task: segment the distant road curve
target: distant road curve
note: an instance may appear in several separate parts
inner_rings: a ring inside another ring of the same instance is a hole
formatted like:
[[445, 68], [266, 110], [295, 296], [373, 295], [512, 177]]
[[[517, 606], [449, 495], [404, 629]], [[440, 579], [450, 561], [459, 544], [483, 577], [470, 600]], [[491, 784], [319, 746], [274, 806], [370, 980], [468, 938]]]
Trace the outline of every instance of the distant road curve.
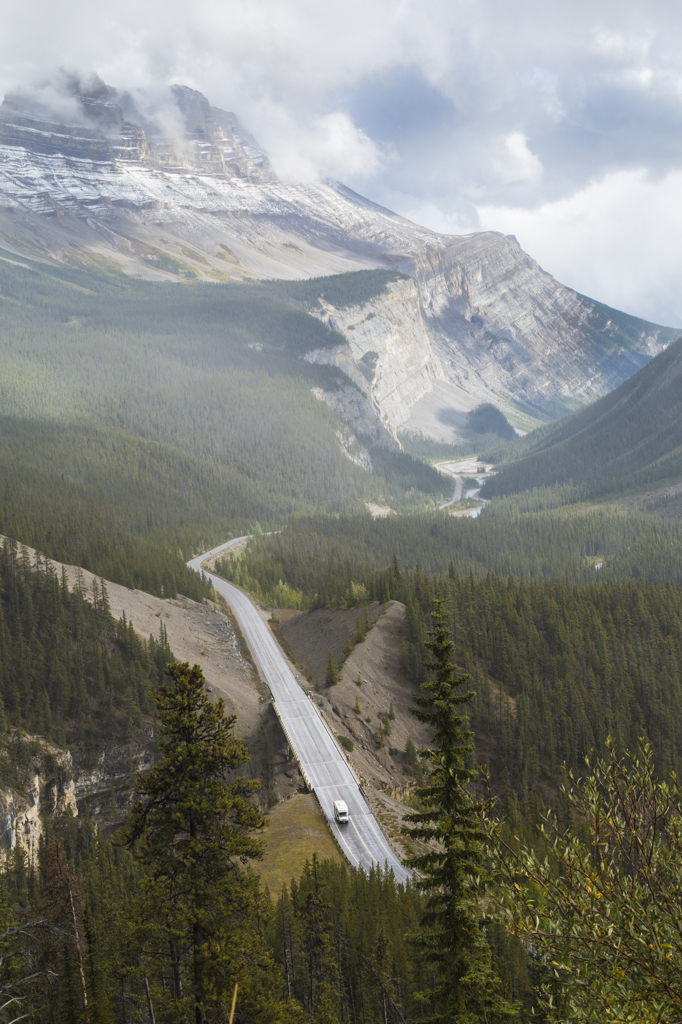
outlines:
[[[189, 561], [188, 566], [198, 572], [203, 572], [232, 608], [253, 657], [272, 694], [276, 711], [306, 779], [313, 789], [332, 831], [349, 863], [368, 871], [373, 865], [392, 868], [397, 882], [404, 883], [410, 876], [383, 833], [361, 792], [347, 760], [311, 700], [296, 680], [287, 660], [254, 603], [246, 593], [212, 573], [202, 570], [202, 562], [249, 538], [240, 536]], [[333, 801], [343, 799], [349, 807], [349, 823], [341, 828], [333, 818]]]
[[456, 462], [443, 462], [441, 463], [436, 463], [434, 467], [452, 477], [455, 482], [455, 488], [453, 498], [449, 501], [439, 506], [439, 509], [444, 509], [457, 502], [461, 499], [463, 486], [463, 481], [461, 477], [455, 473], [453, 468]]
[[[478, 465], [477, 460], [466, 459], [442, 462], [433, 464], [435, 468], [452, 477], [455, 481], [455, 489], [453, 498], [439, 507], [440, 511], [458, 502], [462, 498], [463, 478], [454, 470], [458, 469], [462, 472], [466, 472], [468, 476], [473, 476], [482, 482], [482, 477], [477, 473]], [[473, 518], [478, 517], [489, 501], [480, 497], [480, 487], [466, 491], [465, 497], [478, 500], [481, 504], [467, 512], [465, 516]]]

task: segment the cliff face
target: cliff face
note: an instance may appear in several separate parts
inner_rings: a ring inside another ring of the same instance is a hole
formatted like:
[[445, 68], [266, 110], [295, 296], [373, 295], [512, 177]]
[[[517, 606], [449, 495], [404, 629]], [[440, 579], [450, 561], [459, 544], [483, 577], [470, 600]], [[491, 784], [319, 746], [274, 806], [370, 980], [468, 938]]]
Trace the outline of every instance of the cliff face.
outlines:
[[96, 80], [85, 87], [77, 81], [66, 82], [65, 89], [78, 110], [78, 122], [67, 124], [57, 120], [49, 109], [22, 96], [7, 96], [0, 107], [0, 147], [19, 147], [30, 153], [87, 161], [94, 167], [99, 164], [115, 169], [117, 162], [133, 163], [162, 172], [198, 172], [229, 179], [234, 178], [251, 181], [269, 180], [272, 176], [266, 158], [249, 135], [242, 130], [233, 114], [212, 107], [201, 93], [184, 86], [173, 86], [171, 92], [176, 111], [178, 133], [162, 133], [156, 124], [142, 113], [129, 93], [122, 93]]
[[560, 284], [521, 249], [516, 239], [489, 231], [423, 254], [415, 268], [424, 317], [447, 378], [464, 387], [478, 381], [494, 392], [541, 406], [557, 398], [587, 402], [637, 370], [646, 360], [664, 348], [676, 332], [620, 314], [620, 323], [606, 317], [594, 303]]
[[44, 743], [44, 753], [32, 759], [26, 782], [20, 790], [8, 787], [0, 789], [0, 864], [17, 846], [22, 850], [29, 865], [33, 867], [37, 866], [40, 839], [44, 833], [46, 818], [71, 811], [76, 817], [78, 813], [74, 781], [71, 776], [72, 762], [70, 753]]
[[115, 819], [123, 819], [133, 796], [134, 783], [138, 773], [148, 771], [154, 760], [153, 735], [153, 729], [149, 734], [125, 745], [110, 744], [103, 746], [95, 764], [85, 766], [75, 763], [71, 751], [61, 749], [44, 740], [28, 737], [24, 739], [39, 745], [39, 751], [32, 756], [22, 781], [0, 788], [0, 865], [15, 848], [20, 848], [31, 866], [37, 866], [40, 840], [44, 834], [46, 822], [50, 819], [68, 813], [78, 816], [80, 806], [87, 805], [88, 815], [95, 821], [106, 825], [112, 823], [112, 800], [116, 806]]
[[458, 237], [441, 235], [415, 225], [336, 183], [296, 186], [276, 180], [264, 155], [231, 114], [214, 108], [197, 91], [175, 86], [168, 95], [172, 123], [142, 112], [136, 98], [95, 81], [86, 86], [72, 80], [65, 88], [74, 113], [71, 124], [27, 98], [7, 98], [0, 108], [0, 245], [6, 253], [102, 265], [104, 261], [126, 272], [154, 279], [227, 281], [260, 278], [303, 278], [373, 267], [397, 268], [412, 279], [393, 283], [383, 295], [363, 305], [339, 310], [323, 303], [316, 313], [345, 334], [348, 349], [314, 355], [315, 360], [346, 362], [351, 378], [362, 384], [390, 430], [415, 425], [417, 408], [448, 424], [478, 401], [493, 401], [520, 425], [532, 423], [534, 415], [553, 414], [602, 394], [626, 378], [677, 336], [677, 332], [610, 310], [569, 290], [539, 268], [513, 238], [490, 232]]
[[[433, 382], [445, 376], [424, 317], [417, 283], [412, 279], [390, 282], [385, 293], [362, 305], [337, 309], [323, 301], [314, 313], [347, 338], [350, 357], [360, 373], [360, 383], [367, 387], [390, 426], [394, 429], [406, 423], [416, 402], [433, 389]], [[341, 359], [329, 359], [345, 369]]]
[[611, 390], [669, 344], [678, 332], [606, 309], [560, 284], [524, 252], [515, 239], [489, 231], [436, 248], [429, 247], [412, 262], [412, 280], [393, 282], [384, 294], [365, 304], [337, 309], [322, 301], [314, 312], [348, 339], [348, 353], [320, 353], [319, 361], [329, 361], [343, 368], [348, 354], [370, 383], [371, 392], [392, 428], [419, 427], [414, 406], [431, 403], [446, 422], [454, 421], [453, 412], [465, 413], [477, 402], [492, 401], [518, 422], [518, 402], [542, 412], [570, 410]]

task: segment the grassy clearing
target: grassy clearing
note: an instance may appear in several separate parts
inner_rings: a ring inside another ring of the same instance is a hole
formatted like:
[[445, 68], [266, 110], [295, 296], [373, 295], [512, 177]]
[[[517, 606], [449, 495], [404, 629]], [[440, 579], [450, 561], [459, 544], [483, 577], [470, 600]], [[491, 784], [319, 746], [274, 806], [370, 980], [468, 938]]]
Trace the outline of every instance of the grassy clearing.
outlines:
[[288, 886], [293, 876], [297, 880], [302, 872], [306, 859], [311, 859], [313, 853], [317, 853], [319, 859], [331, 859], [343, 863], [343, 858], [328, 828], [324, 817], [313, 794], [297, 794], [285, 802], [274, 807], [269, 815], [269, 826], [266, 832], [267, 846], [264, 858], [260, 865], [255, 866], [263, 883], [267, 884], [273, 896], [279, 895], [284, 884]]

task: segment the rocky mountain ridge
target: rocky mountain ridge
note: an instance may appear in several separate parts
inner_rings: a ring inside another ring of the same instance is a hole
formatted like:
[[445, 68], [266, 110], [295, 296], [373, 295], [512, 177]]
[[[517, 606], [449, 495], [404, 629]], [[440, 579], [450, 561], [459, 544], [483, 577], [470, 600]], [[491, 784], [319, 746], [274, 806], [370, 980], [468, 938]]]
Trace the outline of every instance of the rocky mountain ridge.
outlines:
[[264, 155], [232, 114], [216, 109], [197, 91], [174, 85], [163, 114], [145, 114], [143, 100], [94, 80], [61, 83], [71, 120], [28, 97], [6, 97], [0, 109], [0, 243], [7, 258], [26, 256], [99, 266], [159, 280], [222, 281], [312, 277], [373, 267], [393, 267], [408, 276], [368, 303], [339, 309], [323, 302], [314, 312], [345, 334], [348, 350], [319, 353], [308, 358], [354, 365], [391, 431], [408, 427], [448, 440], [469, 409], [481, 401], [493, 401], [521, 428], [602, 395], [628, 377], [676, 337], [677, 332], [611, 311], [559, 284], [522, 250], [515, 238], [492, 232], [450, 237], [422, 228], [333, 182], [299, 185], [277, 180]]
[[682, 399], [679, 382], [682, 377], [682, 339], [679, 339], [616, 389], [596, 402], [518, 442], [515, 461], [501, 468], [484, 486], [484, 496], [497, 496], [555, 484], [571, 485], [578, 490], [581, 500], [620, 499], [624, 496], [642, 496], [637, 502], [651, 512], [675, 517], [679, 515], [680, 480], [682, 476]]

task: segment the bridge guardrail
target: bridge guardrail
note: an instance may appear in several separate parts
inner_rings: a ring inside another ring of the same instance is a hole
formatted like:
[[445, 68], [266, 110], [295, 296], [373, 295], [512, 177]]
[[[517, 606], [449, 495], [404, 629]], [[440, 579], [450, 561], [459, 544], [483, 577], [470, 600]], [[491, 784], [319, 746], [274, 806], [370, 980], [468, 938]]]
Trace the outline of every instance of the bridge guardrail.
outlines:
[[273, 700], [272, 706], [292, 752], [295, 756], [301, 774], [309, 790], [314, 792], [314, 788], [310, 779], [305, 770], [289, 732], [287, 727], [279, 712], [277, 702]]

